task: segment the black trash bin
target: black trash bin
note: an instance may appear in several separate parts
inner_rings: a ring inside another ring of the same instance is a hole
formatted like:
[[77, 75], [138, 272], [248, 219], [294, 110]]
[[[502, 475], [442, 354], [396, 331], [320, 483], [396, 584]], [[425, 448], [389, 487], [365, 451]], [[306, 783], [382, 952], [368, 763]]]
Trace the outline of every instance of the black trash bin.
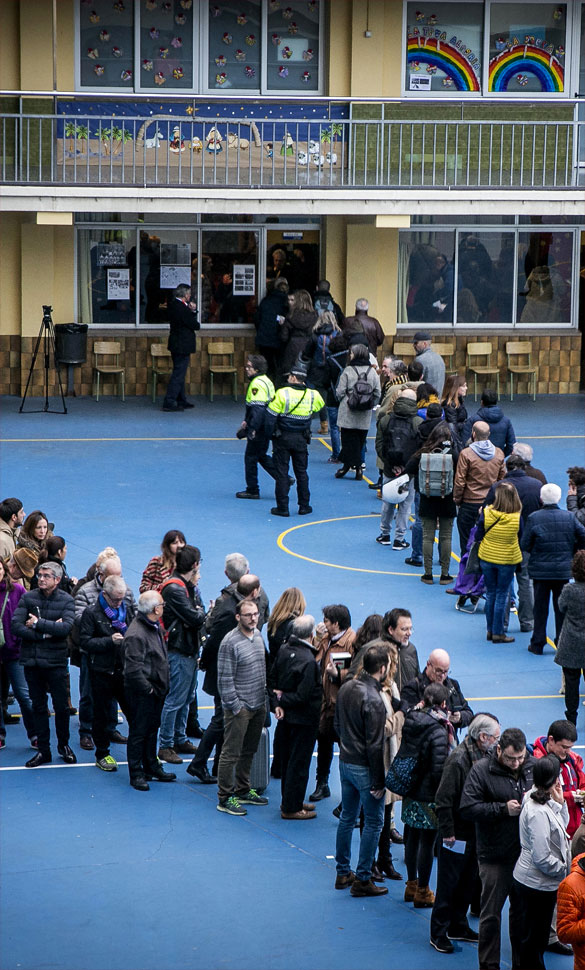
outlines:
[[84, 324], [67, 323], [55, 325], [56, 360], [58, 364], [80, 364], [85, 362], [87, 358], [87, 337], [88, 325]]

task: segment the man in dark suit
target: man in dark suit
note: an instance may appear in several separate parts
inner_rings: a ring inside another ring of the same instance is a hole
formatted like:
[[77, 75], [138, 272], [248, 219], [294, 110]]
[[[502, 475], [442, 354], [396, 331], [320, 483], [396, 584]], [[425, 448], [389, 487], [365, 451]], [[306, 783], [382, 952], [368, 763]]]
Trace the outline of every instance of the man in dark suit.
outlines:
[[200, 327], [197, 317], [195, 304], [191, 302], [191, 287], [186, 284], [180, 284], [175, 290], [168, 308], [169, 312], [170, 331], [168, 345], [173, 361], [173, 370], [167, 388], [163, 403], [162, 410], [168, 412], [176, 412], [190, 409], [195, 406], [187, 401], [185, 391], [185, 377], [189, 362], [191, 353], [195, 351], [195, 333]]

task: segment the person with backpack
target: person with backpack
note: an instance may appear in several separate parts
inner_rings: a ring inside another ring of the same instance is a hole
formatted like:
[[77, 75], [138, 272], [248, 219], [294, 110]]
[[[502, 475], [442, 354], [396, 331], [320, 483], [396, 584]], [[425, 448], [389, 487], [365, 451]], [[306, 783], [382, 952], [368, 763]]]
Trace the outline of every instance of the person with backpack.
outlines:
[[432, 564], [435, 532], [438, 520], [439, 526], [439, 559], [441, 567], [440, 585], [446, 585], [454, 580], [449, 574], [451, 556], [453, 523], [456, 515], [456, 509], [453, 499], [453, 488], [456, 458], [454, 452], [454, 444], [448, 424], [444, 421], [437, 424], [430, 433], [420, 449], [412, 455], [405, 468], [405, 473], [414, 479], [414, 486], [420, 497], [419, 509], [423, 532], [423, 553], [424, 573], [420, 580], [427, 585], [433, 585]]
[[[388, 482], [403, 474], [405, 467], [417, 448], [417, 428], [421, 421], [416, 412], [416, 395], [413, 390], [405, 388], [396, 400], [393, 411], [383, 415], [377, 423], [376, 438], [376, 452], [383, 465], [383, 483]], [[414, 494], [414, 485], [411, 480], [407, 498], [398, 505], [393, 549], [398, 550], [408, 548], [409, 544], [404, 538]], [[396, 506], [383, 501], [380, 522], [380, 535], [375, 540], [382, 545], [391, 545], [390, 532], [395, 512]]]
[[327, 280], [321, 280], [318, 284], [313, 299], [313, 303], [316, 310], [320, 317], [326, 312], [333, 313], [336, 319], [337, 328], [343, 331], [345, 322], [345, 317], [338, 303], [335, 302], [330, 291], [330, 282]]
[[480, 542], [478, 555], [486, 586], [486, 603], [485, 610], [487, 629], [486, 640], [497, 643], [512, 643], [515, 638], [507, 636], [504, 624], [509, 593], [516, 569], [522, 561], [522, 553], [518, 542], [522, 504], [515, 486], [510, 481], [497, 484], [493, 503], [485, 507], [479, 517], [476, 541]]
[[201, 556], [198, 548], [187, 545], [177, 552], [175, 570], [171, 577], [163, 583], [160, 590], [164, 602], [163, 622], [168, 653], [169, 673], [169, 691], [165, 698], [161, 716], [158, 758], [172, 764], [182, 764], [181, 753], [194, 755], [197, 749], [189, 740], [186, 733], [186, 726], [190, 703], [194, 696], [197, 684], [197, 662], [200, 644], [200, 635], [206, 616], [198, 589]]
[[349, 352], [349, 362], [340, 377], [337, 389], [337, 396], [339, 400], [338, 423], [341, 430], [341, 438], [342, 448], [339, 456], [342, 466], [335, 474], [335, 478], [343, 478], [352, 467], [356, 470], [355, 480], [362, 480], [362, 451], [370, 426], [373, 407], [379, 402], [381, 395], [380, 381], [376, 369], [370, 364], [368, 347], [361, 343], [351, 345]]
[[326, 396], [326, 403], [332, 452], [331, 456], [327, 459], [328, 463], [339, 464], [339, 454], [341, 450], [341, 436], [337, 421], [338, 415], [339, 401], [337, 395], [337, 386], [341, 375], [347, 363], [348, 351], [346, 339], [342, 333], [333, 335], [329, 345], [329, 354], [327, 361], [330, 381]]
[[[330, 381], [329, 377], [328, 358], [330, 354], [330, 342], [340, 332], [334, 312], [324, 311], [319, 316], [313, 327], [313, 332], [303, 351], [298, 363], [307, 367], [307, 386], [318, 391], [321, 396], [325, 401]], [[327, 413], [325, 405], [319, 413], [321, 434], [328, 434]]]

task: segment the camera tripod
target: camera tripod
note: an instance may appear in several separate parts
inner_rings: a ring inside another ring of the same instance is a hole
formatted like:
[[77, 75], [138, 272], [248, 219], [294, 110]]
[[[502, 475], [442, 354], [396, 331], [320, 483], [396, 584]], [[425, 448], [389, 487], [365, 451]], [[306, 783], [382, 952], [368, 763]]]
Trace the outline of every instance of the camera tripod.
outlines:
[[[56, 357], [55, 331], [51, 315], [53, 307], [43, 304], [43, 316], [37, 340], [34, 349], [26, 386], [19, 410], [22, 414], [29, 389], [41, 343], [44, 339], [44, 382], [45, 396], [44, 407], [40, 409], [34, 409], [26, 413], [67, 413], [63, 389]], [[63, 408], [63, 412], [49, 409], [49, 372], [51, 351]]]

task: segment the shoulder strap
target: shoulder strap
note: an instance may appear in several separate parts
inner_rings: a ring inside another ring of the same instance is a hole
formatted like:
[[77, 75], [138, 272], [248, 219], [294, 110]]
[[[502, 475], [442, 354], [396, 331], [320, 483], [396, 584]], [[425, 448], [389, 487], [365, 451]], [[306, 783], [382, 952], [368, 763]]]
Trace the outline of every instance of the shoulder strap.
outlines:
[[7, 589], [5, 596], [3, 604], [0, 613], [0, 622], [2, 621], [5, 610], [9, 596], [9, 592]]
[[161, 586], [160, 589], [161, 594], [166, 587], [170, 585], [178, 585], [183, 587], [186, 595], [188, 599], [189, 596], [186, 584], [180, 579], [175, 577], [171, 577], [164, 582]]
[[305, 389], [302, 396], [297, 402], [294, 407], [290, 409], [287, 413], [288, 414], [292, 414], [300, 405], [303, 401], [305, 397], [307, 392], [307, 388], [305, 388]]

